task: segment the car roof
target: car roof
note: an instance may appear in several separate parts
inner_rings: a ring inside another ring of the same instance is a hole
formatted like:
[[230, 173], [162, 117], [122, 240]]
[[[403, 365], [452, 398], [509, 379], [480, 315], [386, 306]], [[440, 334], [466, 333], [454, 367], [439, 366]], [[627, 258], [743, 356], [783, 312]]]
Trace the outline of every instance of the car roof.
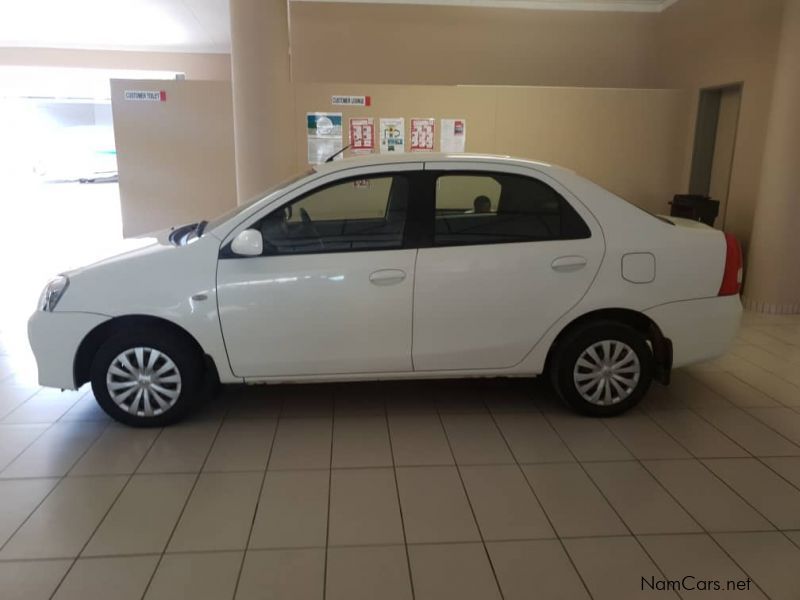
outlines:
[[313, 166], [315, 171], [321, 174], [333, 173], [340, 170], [363, 166], [374, 166], [403, 163], [459, 162], [472, 163], [480, 162], [492, 164], [505, 164], [511, 166], [533, 167], [541, 171], [565, 171], [566, 169], [547, 163], [503, 155], [459, 153], [455, 154], [424, 152], [426, 153], [372, 154], [347, 158]]

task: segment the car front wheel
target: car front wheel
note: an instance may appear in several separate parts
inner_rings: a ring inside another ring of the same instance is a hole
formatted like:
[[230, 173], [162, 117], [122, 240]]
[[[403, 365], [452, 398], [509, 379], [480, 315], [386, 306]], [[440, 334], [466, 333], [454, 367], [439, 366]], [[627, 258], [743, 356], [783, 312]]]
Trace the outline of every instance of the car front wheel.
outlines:
[[190, 408], [200, 389], [202, 377], [202, 360], [195, 348], [181, 337], [170, 332], [144, 330], [135, 332], [124, 332], [111, 337], [99, 349], [93, 361], [91, 372], [91, 382], [94, 395], [102, 409], [114, 419], [128, 425], [140, 427], [154, 427], [168, 425], [182, 419]]
[[553, 378], [558, 394], [571, 406], [582, 413], [594, 416], [610, 416], [622, 413], [638, 403], [648, 390], [652, 379], [653, 365], [653, 354], [645, 336], [630, 326], [609, 321], [598, 321], [584, 326], [569, 335], [561, 342], [553, 366]]

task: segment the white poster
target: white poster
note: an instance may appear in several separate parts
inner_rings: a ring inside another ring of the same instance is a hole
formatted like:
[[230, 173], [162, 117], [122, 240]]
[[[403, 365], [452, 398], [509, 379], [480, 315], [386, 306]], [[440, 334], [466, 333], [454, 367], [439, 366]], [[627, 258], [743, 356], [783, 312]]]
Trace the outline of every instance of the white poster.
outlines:
[[435, 128], [435, 119], [431, 118], [411, 118], [411, 152], [431, 152], [434, 150]]
[[380, 153], [405, 153], [405, 118], [381, 118], [379, 122], [380, 126]]
[[466, 129], [466, 123], [465, 119], [441, 119], [441, 129], [440, 148], [442, 153], [462, 153], [465, 151]]
[[365, 154], [372, 153], [375, 147], [374, 120], [370, 117], [363, 117], [361, 118], [351, 118], [349, 122], [349, 134], [351, 151], [355, 154]]
[[[343, 148], [342, 137], [342, 113], [330, 113], [319, 112], [315, 113], [307, 113], [307, 122], [308, 160], [309, 164], [320, 164]], [[343, 158], [341, 154], [336, 157], [337, 161]]]

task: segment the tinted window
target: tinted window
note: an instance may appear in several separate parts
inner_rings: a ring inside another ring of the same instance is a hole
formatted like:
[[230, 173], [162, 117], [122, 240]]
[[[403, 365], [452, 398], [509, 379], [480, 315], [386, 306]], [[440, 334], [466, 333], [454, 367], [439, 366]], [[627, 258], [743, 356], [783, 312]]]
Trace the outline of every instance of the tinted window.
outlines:
[[262, 232], [266, 254], [292, 254], [401, 248], [403, 243], [409, 192], [409, 182], [405, 176], [379, 176], [362, 179], [353, 179], [321, 188], [269, 214], [254, 226]]
[[586, 224], [567, 201], [550, 186], [538, 180], [522, 176], [502, 174], [454, 174], [438, 176], [436, 188], [436, 203], [434, 245], [440, 246], [524, 242], [588, 238], [591, 234]]

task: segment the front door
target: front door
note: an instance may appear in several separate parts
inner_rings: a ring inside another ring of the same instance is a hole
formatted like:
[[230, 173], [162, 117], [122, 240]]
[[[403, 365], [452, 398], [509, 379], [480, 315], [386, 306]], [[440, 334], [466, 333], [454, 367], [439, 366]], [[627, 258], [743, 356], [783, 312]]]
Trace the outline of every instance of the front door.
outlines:
[[604, 246], [598, 226], [585, 208], [567, 202], [565, 190], [556, 191], [557, 183], [522, 170], [517, 175], [501, 171], [464, 171], [463, 166], [453, 165], [458, 171], [441, 170], [430, 175], [435, 185], [435, 213], [431, 247], [419, 249], [415, 279], [413, 356], [415, 371], [500, 369], [512, 367], [521, 361], [551, 325], [581, 299], [589, 287], [600, 265]]
[[406, 222], [413, 181], [412, 172], [392, 172], [339, 180], [324, 186], [267, 213], [248, 226], [262, 232], [265, 253], [257, 257], [224, 257], [219, 260], [217, 280], [221, 326], [232, 370], [238, 377], [255, 378], [411, 371], [412, 303], [416, 250], [406, 244]]

